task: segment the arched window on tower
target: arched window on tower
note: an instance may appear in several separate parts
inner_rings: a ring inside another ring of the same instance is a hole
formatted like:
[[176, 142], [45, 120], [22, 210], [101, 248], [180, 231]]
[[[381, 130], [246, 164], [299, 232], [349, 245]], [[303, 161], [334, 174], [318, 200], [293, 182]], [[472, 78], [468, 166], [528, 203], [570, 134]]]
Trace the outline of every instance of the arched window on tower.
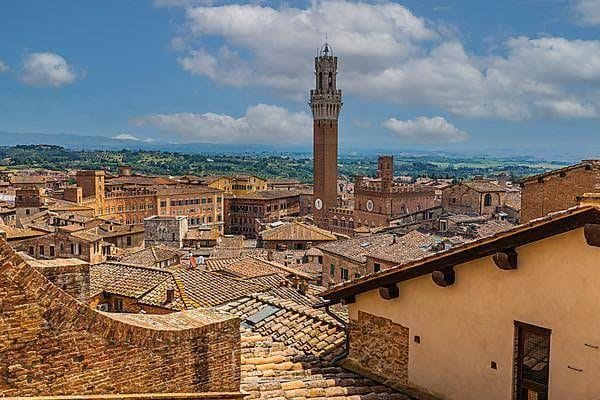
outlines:
[[321, 90], [323, 89], [323, 77], [321, 72], [319, 72], [318, 88], [316, 89]]
[[333, 89], [333, 74], [330, 72], [329, 71], [328, 86], [329, 91], [332, 91]]

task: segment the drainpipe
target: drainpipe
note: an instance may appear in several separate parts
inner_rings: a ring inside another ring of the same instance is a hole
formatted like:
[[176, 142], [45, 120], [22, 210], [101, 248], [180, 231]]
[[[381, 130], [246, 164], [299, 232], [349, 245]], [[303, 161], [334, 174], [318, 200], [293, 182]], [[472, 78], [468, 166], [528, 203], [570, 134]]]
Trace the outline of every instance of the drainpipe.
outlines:
[[334, 304], [330, 301], [324, 301], [326, 302], [315, 304], [312, 308], [324, 308], [324, 311], [335, 320], [337, 321], [344, 327], [345, 335], [344, 351], [339, 355], [332, 359], [332, 364], [335, 365], [347, 357], [349, 353], [349, 345], [350, 335], [347, 322], [331, 311], [329, 307]]

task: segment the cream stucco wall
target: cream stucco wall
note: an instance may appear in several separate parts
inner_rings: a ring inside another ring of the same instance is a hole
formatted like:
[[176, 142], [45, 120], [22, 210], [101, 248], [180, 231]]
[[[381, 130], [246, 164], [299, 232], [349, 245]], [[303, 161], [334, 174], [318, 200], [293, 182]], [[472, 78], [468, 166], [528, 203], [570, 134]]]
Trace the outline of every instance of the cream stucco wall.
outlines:
[[[504, 271], [497, 268], [490, 257], [456, 266], [456, 284], [443, 288], [434, 284], [430, 275], [399, 283], [400, 297], [393, 300], [382, 300], [376, 290], [359, 295], [349, 309], [351, 319], [356, 320], [359, 310], [387, 318], [409, 328], [409, 383], [424, 388], [444, 398], [460, 400], [511, 400], [513, 385], [514, 320], [551, 329], [550, 372], [550, 399], [600, 399], [600, 351], [584, 345], [600, 346], [600, 248], [591, 247], [586, 244], [582, 228], [573, 231], [517, 248], [519, 264], [518, 270]], [[414, 343], [414, 335], [420, 335], [421, 344]], [[491, 361], [496, 361], [498, 370], [490, 369]], [[568, 366], [584, 370], [578, 373]]]

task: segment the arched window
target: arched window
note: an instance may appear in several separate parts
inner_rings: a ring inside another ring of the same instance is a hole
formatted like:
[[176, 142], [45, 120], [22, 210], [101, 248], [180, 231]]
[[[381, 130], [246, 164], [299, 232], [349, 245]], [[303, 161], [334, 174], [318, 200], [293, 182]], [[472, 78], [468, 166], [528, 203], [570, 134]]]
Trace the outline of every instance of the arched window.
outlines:
[[331, 72], [329, 72], [328, 86], [328, 90], [333, 90], [333, 76]]
[[484, 196], [484, 206], [491, 206], [492, 204], [492, 197], [489, 193]]
[[319, 79], [318, 86], [318, 90], [322, 90], [323, 86], [323, 77], [321, 72], [319, 72]]

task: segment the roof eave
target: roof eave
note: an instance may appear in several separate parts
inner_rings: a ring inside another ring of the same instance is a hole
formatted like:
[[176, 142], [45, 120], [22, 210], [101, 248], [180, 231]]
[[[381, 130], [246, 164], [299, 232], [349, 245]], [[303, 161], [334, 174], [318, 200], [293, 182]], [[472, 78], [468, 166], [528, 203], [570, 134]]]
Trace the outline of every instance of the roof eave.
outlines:
[[511, 231], [503, 232], [475, 243], [468, 244], [447, 252], [437, 253], [428, 257], [408, 263], [402, 268], [397, 267], [359, 280], [352, 284], [327, 290], [320, 295], [322, 297], [336, 303], [343, 299], [381, 287], [416, 278], [445, 268], [492, 255], [499, 251], [524, 245], [582, 227], [587, 223], [600, 223], [600, 210], [592, 207], [573, 210], [573, 212], [543, 221], [537, 224], [533, 223], [528, 226], [522, 225]]

